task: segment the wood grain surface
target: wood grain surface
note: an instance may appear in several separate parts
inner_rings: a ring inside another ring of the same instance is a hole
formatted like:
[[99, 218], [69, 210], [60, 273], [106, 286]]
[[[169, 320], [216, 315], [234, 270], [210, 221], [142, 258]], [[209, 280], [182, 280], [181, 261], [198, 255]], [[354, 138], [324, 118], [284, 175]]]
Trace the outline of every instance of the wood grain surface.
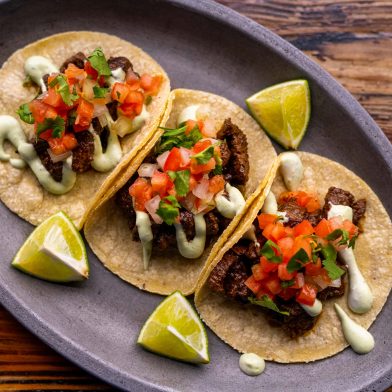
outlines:
[[[311, 1], [276, 0], [219, 0], [219, 2], [249, 17], [282, 36], [305, 53], [329, 72], [354, 95], [375, 120], [392, 142], [392, 1], [351, 0], [339, 1], [315, 0]], [[70, 390], [85, 391], [113, 389], [70, 363], [45, 345], [23, 327], [4, 309], [0, 307], [0, 391], [66, 391]]]

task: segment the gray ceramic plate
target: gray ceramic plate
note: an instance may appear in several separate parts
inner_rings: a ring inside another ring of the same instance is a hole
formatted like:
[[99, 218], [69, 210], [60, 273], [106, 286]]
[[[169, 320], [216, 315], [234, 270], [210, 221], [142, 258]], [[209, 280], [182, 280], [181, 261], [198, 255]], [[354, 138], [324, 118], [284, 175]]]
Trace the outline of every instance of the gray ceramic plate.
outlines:
[[[315, 152], [336, 160], [352, 169], [369, 183], [380, 197], [391, 215], [392, 153], [391, 145], [372, 119], [342, 87], [321, 69], [288, 43], [255, 23], [219, 5], [206, 1], [132, 1], [110, 0], [24, 1], [0, 2], [0, 64], [14, 51], [30, 42], [54, 33], [70, 30], [97, 30], [118, 35], [144, 48], [168, 71], [174, 87], [198, 88], [220, 94], [244, 106], [244, 98], [266, 86], [295, 78], [304, 77], [309, 80], [312, 93], [313, 112], [308, 133], [301, 146], [303, 150]], [[241, 373], [238, 366], [239, 355], [209, 332], [211, 364], [198, 367], [172, 361], [146, 352], [134, 343], [144, 321], [162, 298], [139, 291], [106, 271], [90, 251], [91, 278], [80, 286], [61, 286], [33, 279], [12, 269], [9, 263], [19, 247], [33, 228], [0, 205], [1, 238], [0, 301], [28, 328], [57, 351], [95, 375], [121, 388], [134, 391], [171, 390], [190, 391], [224, 391], [283, 390], [317, 391], [382, 390], [391, 384], [392, 368], [392, 343], [390, 339], [390, 326], [392, 322], [392, 303], [390, 299], [371, 330], [377, 341], [376, 350], [365, 356], [357, 356], [350, 349], [332, 358], [305, 365], [283, 365], [268, 363], [266, 372], [260, 377], [250, 378]]]

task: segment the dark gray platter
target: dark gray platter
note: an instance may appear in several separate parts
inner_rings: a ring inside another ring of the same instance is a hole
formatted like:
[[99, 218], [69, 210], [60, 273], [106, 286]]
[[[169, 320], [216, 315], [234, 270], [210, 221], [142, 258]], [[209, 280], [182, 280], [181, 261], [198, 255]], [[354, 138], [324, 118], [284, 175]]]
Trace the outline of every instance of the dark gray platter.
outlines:
[[[318, 66], [289, 44], [264, 28], [232, 11], [212, 2], [187, 0], [167, 1], [76, 0], [54, 1], [37, 0], [4, 2], [0, 2], [0, 64], [15, 50], [35, 40], [54, 33], [70, 30], [95, 30], [115, 34], [140, 46], [153, 56], [167, 71], [174, 87], [196, 88], [220, 94], [243, 106], [244, 98], [266, 86], [302, 76], [309, 80], [312, 93], [313, 112], [308, 133], [301, 146], [303, 150], [315, 152], [336, 160], [352, 169], [369, 183], [384, 202], [386, 208], [392, 215], [392, 147], [376, 124], [347, 91]], [[180, 363], [147, 353], [135, 344], [137, 335], [145, 320], [162, 298], [142, 292], [126, 284], [106, 270], [90, 251], [91, 277], [88, 282], [74, 286], [56, 285], [33, 279], [12, 269], [9, 263], [33, 228], [0, 205], [1, 238], [0, 301], [18, 320], [53, 348], [88, 371], [120, 388], [134, 391], [171, 390], [186, 391], [226, 391], [281, 390], [326, 391], [383, 390], [392, 384], [392, 343], [390, 339], [390, 326], [392, 322], [392, 303], [390, 299], [371, 329], [377, 344], [375, 350], [366, 356], [359, 356], [348, 350], [332, 358], [305, 365], [283, 365], [268, 363], [265, 373], [261, 377], [251, 378], [241, 374], [238, 365], [239, 355], [209, 331], [211, 364], [199, 367]]]

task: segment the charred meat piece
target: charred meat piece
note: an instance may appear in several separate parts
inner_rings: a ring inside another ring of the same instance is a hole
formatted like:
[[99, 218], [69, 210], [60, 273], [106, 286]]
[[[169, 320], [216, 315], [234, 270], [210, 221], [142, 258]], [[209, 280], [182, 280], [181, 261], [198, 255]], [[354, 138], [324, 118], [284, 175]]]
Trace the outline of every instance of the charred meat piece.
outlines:
[[325, 197], [324, 212], [324, 216], [327, 217], [328, 212], [330, 208], [330, 203], [335, 205], [339, 205], [350, 206], [354, 203], [354, 197], [351, 193], [340, 188], [334, 187], [330, 187]]
[[220, 150], [222, 162], [222, 167], [226, 167], [230, 160], [231, 154], [231, 152], [228, 146], [226, 141], [223, 141], [220, 145]]
[[112, 101], [106, 105], [108, 109], [109, 113], [113, 120], [114, 121], [116, 121], [118, 118], [117, 110], [118, 102], [116, 101]]
[[73, 64], [78, 68], [83, 69], [84, 67], [84, 61], [86, 60], [86, 56], [81, 52], [79, 52], [65, 60], [61, 67], [60, 68], [60, 72], [63, 73], [65, 71], [69, 64]]
[[364, 199], [359, 199], [351, 205], [351, 206], [353, 210], [353, 222], [356, 226], [357, 225], [359, 221], [363, 216], [365, 214], [366, 208], [366, 200]]
[[307, 218], [313, 226], [315, 226], [322, 220], [323, 216], [323, 211], [320, 209], [317, 210], [313, 212], [309, 212], [307, 215]]
[[126, 73], [130, 67], [132, 71], [133, 69], [133, 68], [132, 64], [128, 58], [121, 56], [117, 57], [110, 57], [108, 60], [108, 64], [111, 70], [114, 70], [120, 68]]
[[219, 214], [218, 216], [219, 222], [219, 226], [220, 232], [222, 232], [228, 227], [231, 222], [231, 219], [229, 218], [223, 217], [223, 216]]
[[231, 298], [238, 300], [242, 302], [247, 302], [248, 298], [251, 294], [250, 289], [246, 286], [245, 282], [248, 277], [247, 270], [245, 265], [240, 259], [231, 266], [231, 267], [226, 277], [224, 284], [226, 295]]
[[231, 251], [227, 251], [217, 265], [213, 269], [209, 277], [208, 282], [209, 287], [214, 291], [225, 295], [225, 280], [228, 273], [232, 265], [239, 261], [239, 256]]
[[131, 231], [133, 230], [136, 224], [136, 213], [134, 209], [133, 204], [132, 198], [129, 193], [129, 188], [131, 184], [130, 180], [115, 194], [115, 201], [117, 205], [121, 208], [126, 215], [128, 219], [128, 224]]
[[204, 215], [204, 217], [206, 222], [206, 233], [207, 237], [213, 237], [218, 235], [220, 231], [219, 224], [219, 218], [214, 214], [215, 213], [211, 211]]
[[288, 201], [288, 202], [280, 204], [278, 208], [279, 211], [286, 212], [286, 217], [288, 218], [288, 222], [285, 225], [292, 227], [300, 223], [304, 220], [307, 219], [308, 214], [307, 213], [306, 208], [300, 206], [294, 201]]
[[152, 226], [153, 235], [153, 239], [154, 245], [158, 246], [158, 249], [162, 251], [172, 247], [176, 246], [176, 235], [174, 226], [170, 226], [165, 224], [157, 224], [153, 223]]
[[217, 135], [218, 139], [225, 140], [230, 151], [230, 158], [223, 171], [224, 174], [229, 173], [232, 177], [231, 182], [235, 185], [245, 185], [248, 180], [249, 172], [249, 158], [247, 148], [247, 140], [245, 135], [236, 125], [231, 122], [231, 119], [226, 119], [223, 124]]
[[242, 239], [236, 244], [232, 247], [233, 252], [239, 256], [243, 256], [247, 259], [253, 262], [258, 262], [260, 258], [259, 253], [259, 247], [257, 247], [253, 241], [245, 240], [247, 239]]
[[290, 302], [285, 301], [277, 304], [280, 310], [288, 312], [289, 314], [288, 316], [279, 314], [279, 313], [265, 309], [265, 311], [268, 320], [271, 325], [281, 327], [284, 332], [292, 338], [296, 338], [305, 334], [306, 332], [311, 330], [314, 326], [318, 318], [316, 317], [312, 317], [305, 312], [302, 308], [295, 300], [288, 301]]
[[195, 226], [194, 217], [192, 213], [186, 210], [181, 210], [180, 213], [180, 222], [185, 233], [187, 240], [190, 241], [194, 238], [195, 234]]
[[330, 298], [340, 297], [344, 295], [346, 286], [345, 285], [345, 277], [347, 272], [347, 268], [344, 265], [340, 264], [339, 265], [340, 268], [344, 269], [345, 273], [341, 277], [341, 283], [340, 287], [335, 287], [329, 286], [327, 287], [323, 290], [318, 292], [317, 297], [319, 300], [324, 301]]
[[61, 182], [62, 178], [63, 161], [54, 163], [51, 158], [48, 152], [49, 144], [44, 140], [40, 139], [36, 140], [35, 139], [31, 141], [42, 163], [46, 169], [50, 174], [55, 181]]
[[73, 149], [72, 170], [78, 173], [83, 173], [91, 168], [91, 163], [93, 159], [94, 155], [94, 142], [93, 135], [89, 131], [75, 132], [75, 136], [79, 144]]

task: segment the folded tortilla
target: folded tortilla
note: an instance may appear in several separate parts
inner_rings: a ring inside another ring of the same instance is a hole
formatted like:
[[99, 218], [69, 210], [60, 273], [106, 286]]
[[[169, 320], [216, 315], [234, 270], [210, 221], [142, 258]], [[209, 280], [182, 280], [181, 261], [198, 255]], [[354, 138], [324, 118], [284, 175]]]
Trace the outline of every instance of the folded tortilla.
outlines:
[[195, 303], [202, 319], [221, 339], [240, 352], [253, 352], [268, 360], [285, 363], [292, 362], [309, 362], [332, 356], [347, 347], [339, 320], [332, 305], [337, 302], [354, 321], [366, 328], [370, 327], [385, 303], [392, 286], [392, 223], [380, 200], [368, 185], [355, 174], [340, 164], [320, 156], [303, 152], [298, 152], [304, 167], [304, 178], [299, 189], [317, 191], [320, 201], [324, 198], [330, 186], [340, 187], [351, 192], [356, 199], [365, 198], [367, 202], [367, 209], [361, 227], [363, 231], [358, 237], [354, 251], [358, 265], [374, 296], [374, 302], [370, 311], [361, 315], [351, 312], [347, 305], [347, 288], [344, 296], [323, 301], [323, 311], [314, 328], [307, 334], [295, 340], [291, 339], [278, 327], [271, 327], [257, 306], [240, 304], [210, 290], [207, 281], [212, 270], [230, 248], [235, 245], [251, 225], [258, 214], [270, 189], [277, 195], [286, 190], [281, 176], [272, 174], [263, 190], [248, 210], [237, 229], [215, 256], [210, 256], [198, 282], [195, 297]]
[[[155, 145], [164, 130], [159, 129], [139, 153], [126, 170], [118, 171], [118, 178], [90, 214], [85, 224], [85, 236], [93, 251], [108, 269], [126, 281], [144, 290], [165, 295], [169, 294], [175, 290], [180, 290], [184, 295], [194, 292], [197, 279], [204, 264], [211, 247], [205, 249], [202, 257], [192, 260], [183, 258], [176, 248], [163, 252], [153, 252], [149, 268], [146, 272], [143, 267], [141, 242], [132, 241], [132, 234], [128, 227], [127, 219], [114, 201], [114, 195], [136, 171], [147, 155]], [[209, 119], [214, 120], [218, 129], [225, 119], [230, 118], [245, 133], [248, 143], [248, 150], [250, 167], [249, 178], [244, 190], [245, 197], [252, 195], [247, 201], [245, 208], [235, 217], [229, 226], [215, 243], [212, 253], [218, 250], [219, 245], [224, 243], [236, 227], [241, 217], [245, 213], [247, 206], [252, 203], [256, 194], [251, 195], [265, 176], [276, 156], [274, 149], [268, 138], [256, 122], [242, 109], [227, 99], [210, 93], [192, 90], [179, 89], [172, 91], [166, 111], [161, 125], [167, 127], [176, 127], [176, 122], [179, 115], [186, 106], [198, 104], [209, 106]]]
[[[123, 157], [118, 166], [118, 170], [132, 160], [138, 151], [153, 134], [160, 121], [165, 109], [170, 90], [170, 84], [167, 74], [160, 65], [141, 49], [128, 42], [117, 37], [103, 33], [83, 31], [77, 31], [58, 34], [42, 39], [16, 51], [3, 65], [0, 71], [0, 114], [7, 114], [17, 118], [25, 132], [30, 137], [34, 135], [33, 126], [20, 121], [15, 112], [21, 104], [28, 102], [35, 98], [38, 88], [34, 87], [27, 88], [22, 85], [25, 78], [24, 63], [27, 58], [33, 55], [41, 55], [47, 57], [58, 67], [69, 57], [80, 51], [87, 55], [100, 46], [108, 59], [111, 56], [125, 56], [132, 62], [135, 71], [140, 73], [163, 74], [163, 80], [159, 93], [155, 96], [147, 109], [151, 117], [139, 131], [120, 139], [123, 151]], [[70, 192], [60, 196], [54, 195], [46, 191], [39, 183], [35, 176], [28, 167], [23, 170], [15, 169], [7, 162], [0, 162], [0, 198], [7, 207], [24, 219], [35, 225], [40, 223], [49, 216], [61, 210], [71, 217], [78, 227], [82, 227], [88, 212], [97, 200], [96, 193], [101, 187], [105, 189], [112, 181], [111, 172], [101, 173], [92, 169], [84, 173], [78, 173], [75, 185]], [[6, 150], [12, 157], [16, 157], [13, 146], [7, 145]]]

